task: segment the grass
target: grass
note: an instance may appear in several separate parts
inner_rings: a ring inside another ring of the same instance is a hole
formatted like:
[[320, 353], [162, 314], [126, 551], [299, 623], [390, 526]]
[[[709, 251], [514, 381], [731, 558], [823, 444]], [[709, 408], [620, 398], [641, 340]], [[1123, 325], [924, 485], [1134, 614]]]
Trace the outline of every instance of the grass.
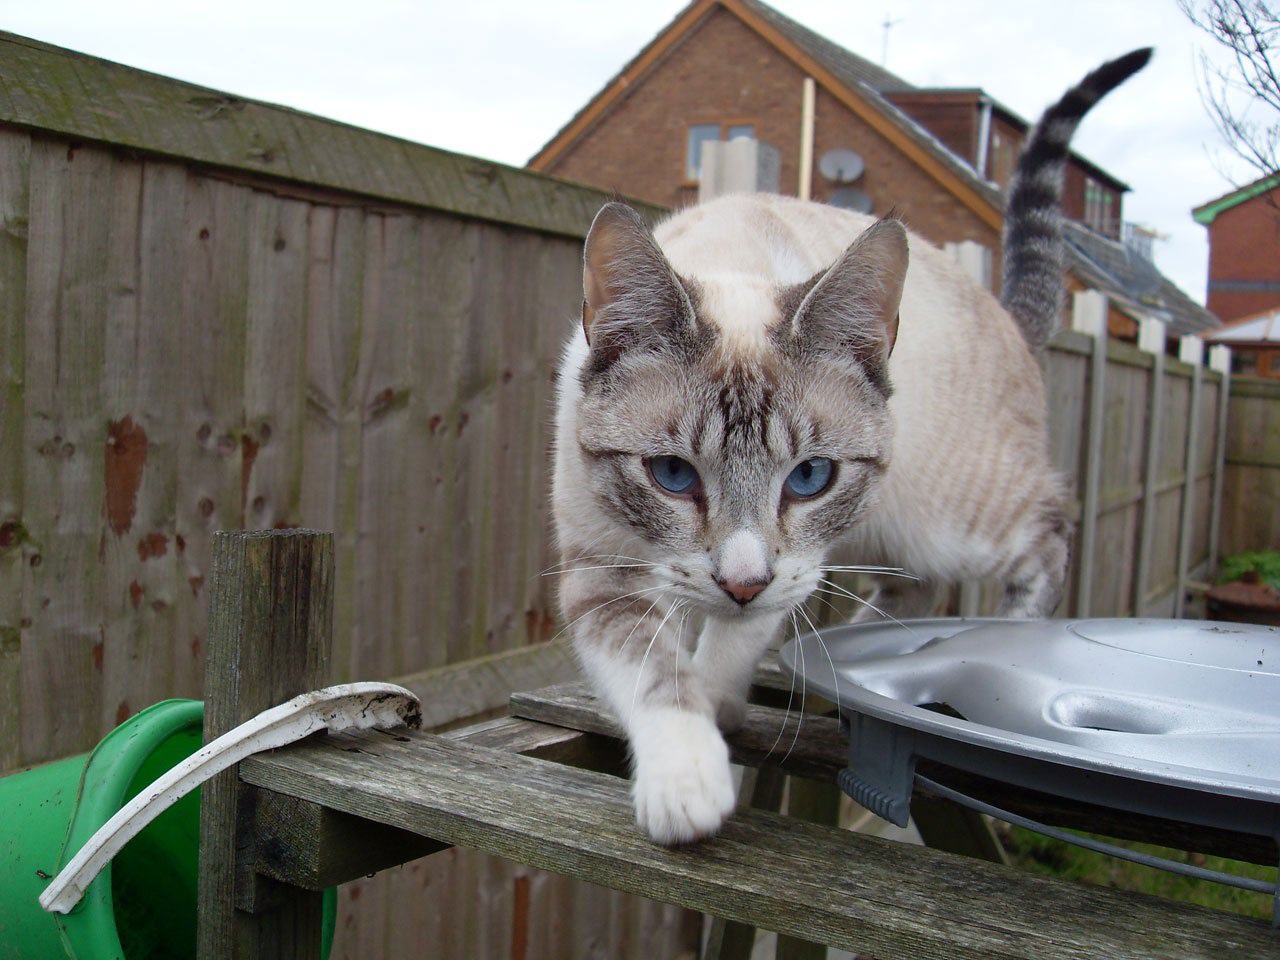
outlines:
[[[1031, 872], [1149, 894], [1266, 920], [1271, 920], [1273, 904], [1270, 896], [1208, 881], [1194, 879], [1096, 853], [1048, 838], [1022, 828], [996, 823], [999, 835], [1013, 863]], [[1278, 869], [1218, 857], [1187, 853], [1146, 844], [1099, 838], [1116, 845], [1196, 866], [1275, 883]]]

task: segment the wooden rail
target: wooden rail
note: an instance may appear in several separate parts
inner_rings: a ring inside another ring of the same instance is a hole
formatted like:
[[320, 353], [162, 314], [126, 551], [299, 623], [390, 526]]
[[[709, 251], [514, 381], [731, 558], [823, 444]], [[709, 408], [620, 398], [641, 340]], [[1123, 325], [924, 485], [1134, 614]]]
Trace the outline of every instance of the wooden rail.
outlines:
[[[676, 850], [654, 846], [635, 827], [627, 783], [614, 768], [621, 751], [609, 747], [610, 722], [580, 687], [572, 685], [514, 699], [515, 716], [440, 735], [409, 731], [372, 731], [320, 738], [241, 763], [233, 792], [203, 809], [200, 957], [315, 957], [318, 890], [453, 843], [570, 876], [880, 958], [1114, 958], [1255, 958], [1280, 952], [1280, 934], [1257, 921], [1142, 895], [1029, 876], [1003, 866], [843, 831], [756, 810], [739, 812], [716, 839]], [[239, 715], [265, 696], [287, 697], [296, 683], [318, 683], [317, 667], [327, 661], [328, 628], [317, 619], [326, 607], [327, 536], [292, 531], [219, 535], [213, 634], [207, 708], [213, 718]], [[795, 773], [828, 778], [844, 754], [835, 722], [805, 717], [804, 732], [782, 766]], [[783, 759], [769, 749], [785, 713], [753, 706], [746, 729], [731, 742], [737, 759], [766, 765]]]

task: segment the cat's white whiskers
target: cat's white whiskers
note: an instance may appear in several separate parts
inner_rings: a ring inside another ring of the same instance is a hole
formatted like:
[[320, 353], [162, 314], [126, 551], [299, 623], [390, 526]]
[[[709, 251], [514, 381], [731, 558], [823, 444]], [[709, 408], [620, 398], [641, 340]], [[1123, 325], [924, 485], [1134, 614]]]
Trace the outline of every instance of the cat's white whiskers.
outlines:
[[662, 598], [660, 597], [652, 603], [646, 611], [637, 618], [635, 623], [624, 639], [621, 645], [615, 650], [610, 658], [610, 662], [614, 663], [622, 654], [639, 628], [653, 611], [661, 602]]
[[607, 569], [633, 569], [658, 566], [656, 563], [633, 563], [601, 564], [579, 567], [569, 567], [559, 570], [547, 570], [539, 575], [545, 577], [585, 571]]
[[923, 579], [908, 572], [904, 568], [870, 565], [823, 565], [818, 568], [822, 573], [857, 573], [884, 576], [899, 577], [919, 582]]
[[837, 711], [842, 714], [842, 706], [839, 695], [839, 689], [837, 673], [832, 656], [820, 632], [806, 611], [801, 606], [800, 612], [808, 624], [827, 658], [832, 674], [832, 682], [836, 690], [836, 703]]
[[689, 614], [688, 603], [682, 600], [677, 600], [677, 605], [684, 609], [677, 624], [674, 655], [674, 688], [675, 700], [677, 709], [682, 709], [679, 684], [680, 655], [683, 644], [683, 633]]
[[684, 605], [683, 601], [677, 599], [673, 601], [671, 607], [663, 617], [654, 632], [647, 646], [638, 669], [631, 703], [630, 714], [634, 716], [636, 704], [645, 667], [650, 654], [654, 647], [663, 628], [677, 609]]
[[881, 609], [868, 600], [827, 579], [822, 579], [820, 583], [831, 589], [816, 588], [816, 592], [826, 593], [830, 595], [845, 597], [863, 605], [883, 618], [891, 621], [909, 632], [913, 637], [917, 635], [915, 631], [900, 620]]
[[[804, 644], [797, 642], [796, 648], [799, 655], [800, 667], [799, 673], [801, 685], [801, 690], [796, 729], [791, 743], [781, 762], [784, 765], [796, 746], [803, 724], [807, 695], [807, 669], [805, 663]], [[793, 624], [794, 622], [794, 613], [799, 613], [812, 628], [812, 622], [801, 604], [793, 608]]]
[[555, 642], [581, 620], [608, 605], [624, 600], [664, 590], [666, 586], [658, 585], [645, 588], [611, 598], [582, 613], [564, 626], [549, 642]]
[[[578, 570], [605, 569], [613, 567], [628, 568], [657, 567], [657, 563], [639, 558], [612, 553], [601, 553], [599, 554], [579, 555], [556, 563], [540, 572], [539, 576], [548, 576], [571, 572]], [[623, 563], [611, 563], [582, 567], [574, 566], [580, 562], [594, 560], [627, 561]]]
[[[773, 753], [779, 744], [785, 732], [795, 694], [795, 671], [792, 675], [787, 706], [779, 732], [774, 742], [766, 753], [764, 759], [768, 759]], [[799, 630], [795, 615], [795, 607], [789, 613], [794, 633], [798, 638]]]

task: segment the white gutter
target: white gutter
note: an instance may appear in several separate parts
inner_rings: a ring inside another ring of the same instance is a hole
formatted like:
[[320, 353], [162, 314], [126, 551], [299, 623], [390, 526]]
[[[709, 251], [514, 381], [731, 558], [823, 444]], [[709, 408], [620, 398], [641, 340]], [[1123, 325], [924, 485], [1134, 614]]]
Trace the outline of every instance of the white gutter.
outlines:
[[993, 104], [990, 98], [984, 95], [979, 100], [980, 111], [977, 148], [975, 162], [975, 167], [978, 177], [987, 180], [987, 171]]
[[814, 153], [815, 117], [815, 106], [816, 88], [814, 78], [805, 76], [803, 83], [801, 119], [798, 196], [802, 200], [810, 200], [812, 193], [812, 177]]

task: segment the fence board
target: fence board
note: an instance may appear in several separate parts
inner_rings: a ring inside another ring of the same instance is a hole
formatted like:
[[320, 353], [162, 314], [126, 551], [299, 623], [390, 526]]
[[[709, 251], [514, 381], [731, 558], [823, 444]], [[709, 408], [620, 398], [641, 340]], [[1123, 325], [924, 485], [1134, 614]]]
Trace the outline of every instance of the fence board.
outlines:
[[173, 694], [174, 643], [156, 643], [154, 638], [174, 636], [178, 573], [175, 511], [179, 414], [174, 406], [180, 393], [183, 370], [172, 362], [182, 338], [182, 215], [186, 186], [185, 171], [172, 165], [121, 160], [113, 172], [111, 239], [104, 283], [108, 292], [101, 403], [111, 435], [123, 436], [127, 424], [133, 424], [138, 450], [138, 475], [127, 517], [119, 517], [100, 547], [105, 583], [105, 618], [97, 660], [102, 669], [102, 694], [97, 725], [108, 729], [147, 705]]
[[25, 324], [16, 320], [25, 314], [31, 137], [24, 132], [0, 128], [0, 316], [14, 319], [0, 324], [0, 452], [0, 582], [0, 770], [11, 769], [20, 763], [21, 724], [23, 699], [20, 672], [24, 623], [22, 586], [27, 555], [27, 533], [22, 521], [24, 504], [23, 476], [27, 448], [23, 440], [26, 405], [24, 396]]
[[[31, 148], [29, 261], [27, 278], [25, 360], [24, 496], [23, 522], [34, 540], [23, 572], [23, 619], [31, 621], [31, 643], [23, 642], [21, 669], [23, 696], [22, 762], [31, 763], [75, 753], [96, 737], [102, 690], [100, 658], [105, 606], [101, 545], [130, 519], [146, 445], [131, 420], [109, 434], [99, 412], [107, 301], [104, 287], [87, 279], [103, 276], [108, 262], [114, 159], [106, 153], [37, 138]], [[107, 506], [106, 527], [99, 511]]]
[[1280, 547], [1280, 384], [1256, 379], [1231, 378], [1225, 457], [1227, 467], [1223, 493], [1221, 554]]
[[170, 402], [176, 406], [179, 425], [176, 488], [176, 537], [183, 542], [179, 574], [189, 592], [176, 607], [174, 666], [174, 695], [198, 696], [203, 686], [204, 651], [207, 634], [207, 585], [214, 530], [236, 528], [241, 514], [243, 393], [249, 273], [249, 209], [253, 194], [249, 189], [207, 177], [188, 175], [183, 215], [182, 333], [174, 360], [182, 372], [182, 388]]

